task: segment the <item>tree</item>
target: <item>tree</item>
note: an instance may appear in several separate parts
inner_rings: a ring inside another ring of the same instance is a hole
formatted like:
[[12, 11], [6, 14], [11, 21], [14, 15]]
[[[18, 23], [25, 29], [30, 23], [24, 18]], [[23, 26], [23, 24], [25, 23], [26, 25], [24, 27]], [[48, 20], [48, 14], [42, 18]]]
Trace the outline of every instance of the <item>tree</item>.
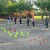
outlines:
[[39, 0], [33, 3], [37, 4], [35, 5], [37, 6], [41, 9], [42, 9], [43, 12], [45, 12], [49, 13], [50, 11], [50, 0]]
[[12, 0], [0, 0], [0, 6], [1, 4], [0, 9], [0, 14], [10, 14], [16, 12], [21, 12], [25, 10], [32, 10], [33, 8], [33, 4], [30, 3], [32, 2], [25, 2], [24, 0], [20, 0], [17, 2], [16, 2]]
[[26, 2], [23, 0], [19, 0], [18, 3], [18, 7], [19, 11], [30, 10], [34, 9], [33, 8], [32, 6], [34, 5], [30, 3], [32, 2]]

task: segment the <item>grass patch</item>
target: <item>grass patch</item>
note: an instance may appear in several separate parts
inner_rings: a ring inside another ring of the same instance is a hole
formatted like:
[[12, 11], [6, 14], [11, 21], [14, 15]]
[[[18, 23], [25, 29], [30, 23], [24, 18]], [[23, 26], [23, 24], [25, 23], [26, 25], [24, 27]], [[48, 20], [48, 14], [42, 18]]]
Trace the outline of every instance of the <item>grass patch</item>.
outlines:
[[[41, 20], [41, 18], [42, 20], [42, 16], [34, 16], [35, 20]], [[45, 16], [43, 18], [44, 19], [47, 17]]]

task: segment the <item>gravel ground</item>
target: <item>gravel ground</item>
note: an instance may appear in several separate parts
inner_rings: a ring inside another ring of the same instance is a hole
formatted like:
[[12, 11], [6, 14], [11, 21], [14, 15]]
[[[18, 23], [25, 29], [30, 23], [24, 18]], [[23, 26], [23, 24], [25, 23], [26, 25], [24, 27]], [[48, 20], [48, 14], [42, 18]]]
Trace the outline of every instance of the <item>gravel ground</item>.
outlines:
[[[45, 24], [44, 26], [43, 21], [35, 21], [35, 27], [33, 29], [32, 24], [31, 20], [30, 22], [30, 26], [27, 27], [26, 21], [24, 20], [23, 19], [23, 24], [19, 24], [19, 21], [17, 21], [17, 24], [7, 24], [7, 20], [6, 22], [1, 21], [3, 22], [0, 22], [0, 50], [50, 50], [50, 23], [49, 26], [48, 30], [45, 29]], [[18, 35], [15, 39], [14, 35], [15, 36], [18, 31]], [[8, 32], [10, 30], [11, 28], [11, 31], [9, 35]], [[4, 32], [4, 27], [6, 30], [6, 32]], [[13, 31], [16, 30], [15, 32]], [[26, 34], [29, 33], [28, 35]], [[23, 36], [21, 35], [23, 34]], [[1, 30], [1, 28], [2, 28], [2, 29]], [[21, 33], [22, 31], [22, 34]], [[11, 34], [11, 35], [10, 36], [10, 34]]]

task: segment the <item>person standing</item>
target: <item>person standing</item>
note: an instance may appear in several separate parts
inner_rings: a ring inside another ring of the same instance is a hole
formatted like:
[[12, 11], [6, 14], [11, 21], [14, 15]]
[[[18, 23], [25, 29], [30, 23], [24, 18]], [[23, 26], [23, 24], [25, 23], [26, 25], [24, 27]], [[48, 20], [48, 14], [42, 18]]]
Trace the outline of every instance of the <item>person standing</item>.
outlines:
[[29, 26], [29, 23], [30, 19], [31, 18], [27, 17], [27, 26]]
[[11, 17], [9, 13], [9, 23], [11, 23]]
[[13, 24], [13, 14], [11, 17], [11, 24]]
[[49, 20], [48, 15], [45, 19], [46, 30], [48, 30], [48, 26]]
[[35, 26], [35, 22], [34, 17], [32, 17], [32, 21], [33, 27]]
[[29, 26], [30, 18], [30, 12], [28, 10], [27, 15], [27, 26]]
[[22, 18], [20, 14], [19, 16], [19, 21], [21, 25], [22, 23]]
[[16, 20], [17, 18], [18, 17], [14, 16], [14, 21], [16, 25]]
[[8, 23], [9, 25], [9, 16], [7, 16]]
[[11, 15], [11, 17], [11, 22], [13, 19]]

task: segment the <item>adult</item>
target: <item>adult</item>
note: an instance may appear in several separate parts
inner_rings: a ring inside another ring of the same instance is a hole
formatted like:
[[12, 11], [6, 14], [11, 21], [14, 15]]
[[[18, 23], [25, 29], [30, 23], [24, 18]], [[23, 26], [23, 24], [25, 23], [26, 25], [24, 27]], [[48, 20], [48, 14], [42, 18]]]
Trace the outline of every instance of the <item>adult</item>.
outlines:
[[8, 23], [9, 25], [9, 16], [7, 16]]
[[22, 17], [23, 16], [19, 15], [19, 21], [21, 25], [22, 23]]
[[33, 16], [32, 18], [32, 22], [33, 28], [35, 25], [35, 21]]
[[18, 17], [14, 16], [14, 21], [16, 25], [16, 20], [17, 18]]
[[27, 17], [27, 26], [29, 26], [29, 23], [30, 19], [31, 18]]
[[11, 17], [11, 24], [13, 24], [13, 14]]
[[27, 26], [29, 26], [30, 19], [30, 15], [31, 15], [29, 11], [27, 13]]
[[48, 26], [49, 20], [48, 16], [46, 16], [45, 21], [46, 28], [48, 31]]

